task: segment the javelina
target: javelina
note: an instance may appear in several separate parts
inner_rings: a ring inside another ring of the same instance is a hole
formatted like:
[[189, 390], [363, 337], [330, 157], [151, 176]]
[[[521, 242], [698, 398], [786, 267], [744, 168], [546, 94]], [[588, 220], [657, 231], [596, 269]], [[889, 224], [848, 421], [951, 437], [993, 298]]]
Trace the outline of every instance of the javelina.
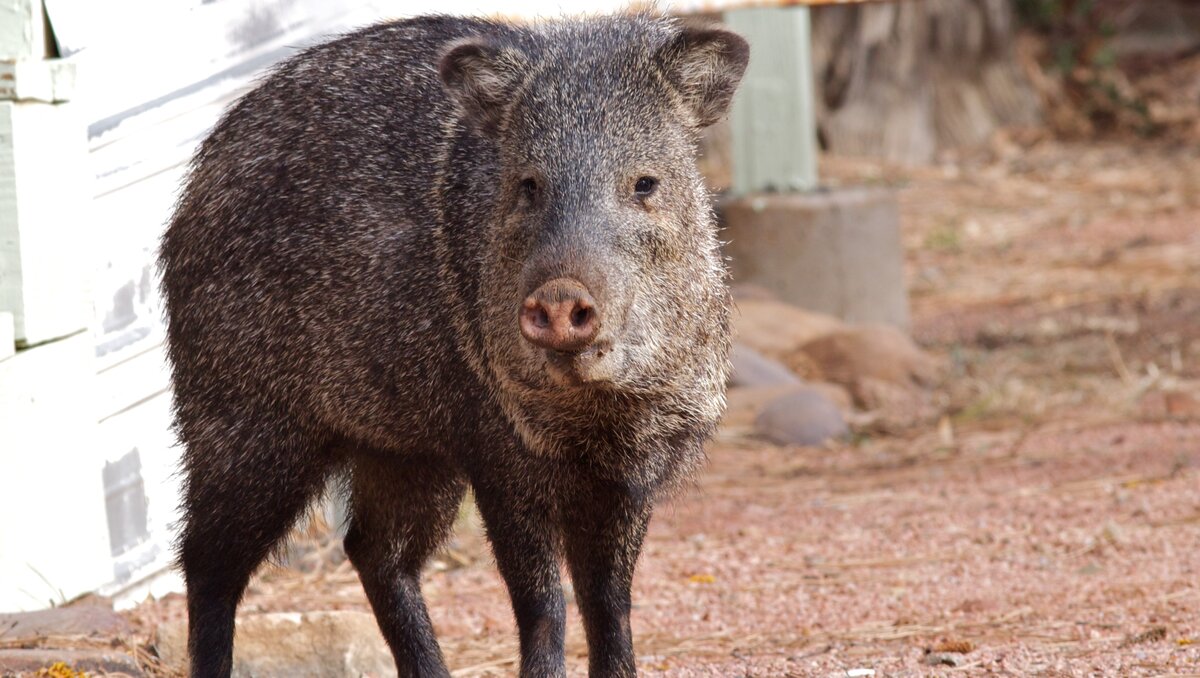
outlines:
[[345, 543], [402, 676], [447, 676], [418, 584], [421, 566], [446, 536], [467, 486], [472, 487], [516, 615], [524, 676], [564, 675], [564, 606], [557, 559], [565, 555], [584, 621], [593, 676], [635, 675], [629, 619], [631, 578], [654, 501], [694, 472], [725, 405], [730, 303], [713, 220], [692, 156], [698, 131], [724, 114], [748, 60], [747, 43], [724, 29], [640, 14], [521, 25], [448, 17], [422, 18], [375, 26], [308, 50], [285, 63], [231, 109], [202, 144], [160, 251], [178, 431], [185, 448], [185, 522], [178, 549], [187, 587], [192, 676], [230, 674], [234, 612], [249, 577], [333, 474], [345, 473], [351, 514]]

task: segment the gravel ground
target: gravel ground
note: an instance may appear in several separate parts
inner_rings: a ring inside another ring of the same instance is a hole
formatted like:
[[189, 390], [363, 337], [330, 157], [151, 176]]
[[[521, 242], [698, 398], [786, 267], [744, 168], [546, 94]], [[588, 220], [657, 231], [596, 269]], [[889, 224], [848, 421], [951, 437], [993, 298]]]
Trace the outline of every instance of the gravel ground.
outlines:
[[[857, 668], [874, 669], [877, 675], [916, 676], [957, 672], [972, 675], [1151, 676], [1200, 670], [1200, 422], [1087, 426], [1047, 425], [1021, 431], [969, 434], [949, 446], [936, 439], [882, 440], [837, 449], [779, 448], [727, 433], [712, 449], [710, 468], [696, 491], [662, 509], [651, 531], [636, 584], [633, 622], [641, 670], [648, 676], [827, 676]], [[459, 676], [511, 676], [515, 657], [514, 629], [501, 583], [468, 520], [453, 553], [426, 577], [426, 594], [449, 662]], [[262, 575], [249, 594], [243, 611], [366, 608], [353, 572], [343, 569], [311, 575], [278, 568]], [[570, 674], [584, 676], [582, 633], [572, 605]], [[182, 613], [181, 599], [169, 598], [139, 613], [141, 624]]]

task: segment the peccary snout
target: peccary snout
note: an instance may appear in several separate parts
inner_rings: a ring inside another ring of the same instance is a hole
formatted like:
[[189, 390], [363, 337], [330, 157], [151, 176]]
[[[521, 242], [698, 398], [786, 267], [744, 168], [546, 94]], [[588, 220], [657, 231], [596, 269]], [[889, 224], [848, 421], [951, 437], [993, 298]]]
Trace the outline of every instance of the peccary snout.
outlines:
[[577, 352], [587, 348], [595, 339], [602, 324], [596, 303], [587, 289], [578, 281], [568, 278], [556, 278], [543, 284], [525, 299], [519, 313], [520, 330], [525, 339], [537, 347], [562, 352]]

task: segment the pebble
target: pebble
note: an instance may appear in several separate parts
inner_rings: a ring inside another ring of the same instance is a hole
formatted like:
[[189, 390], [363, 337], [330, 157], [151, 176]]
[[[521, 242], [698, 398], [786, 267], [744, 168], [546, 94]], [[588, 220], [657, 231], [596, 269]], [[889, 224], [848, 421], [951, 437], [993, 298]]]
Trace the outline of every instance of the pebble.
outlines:
[[801, 380], [783, 364], [766, 357], [759, 352], [741, 343], [735, 343], [732, 349], [731, 360], [733, 368], [728, 385], [732, 387], [752, 387], [800, 384]]
[[832, 400], [817, 389], [807, 386], [801, 386], [766, 403], [755, 419], [755, 428], [758, 433], [772, 442], [782, 445], [800, 445], [813, 446], [820, 445], [831, 439], [845, 437], [849, 430], [842, 413]]
[[926, 665], [935, 666], [947, 666], [956, 667], [962, 665], [963, 659], [961, 655], [948, 653], [930, 653], [925, 656], [923, 661]]

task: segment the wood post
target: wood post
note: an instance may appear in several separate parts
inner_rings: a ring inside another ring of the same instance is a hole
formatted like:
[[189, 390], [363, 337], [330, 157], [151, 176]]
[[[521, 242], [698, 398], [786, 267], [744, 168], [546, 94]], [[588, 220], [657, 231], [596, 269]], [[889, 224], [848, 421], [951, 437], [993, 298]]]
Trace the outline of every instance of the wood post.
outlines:
[[74, 63], [50, 58], [44, 10], [40, 0], [14, 0], [0, 9], [0, 248], [0, 312], [12, 313], [17, 346], [29, 346], [72, 334], [86, 328], [92, 312], [87, 292], [83, 218], [89, 200], [86, 126], [68, 101], [74, 84]]
[[725, 22], [751, 42], [751, 60], [731, 110], [732, 152], [732, 191], [736, 196], [751, 193], [813, 190], [817, 185], [817, 142], [810, 40], [810, 16], [808, 7], [736, 9], [726, 13]]

